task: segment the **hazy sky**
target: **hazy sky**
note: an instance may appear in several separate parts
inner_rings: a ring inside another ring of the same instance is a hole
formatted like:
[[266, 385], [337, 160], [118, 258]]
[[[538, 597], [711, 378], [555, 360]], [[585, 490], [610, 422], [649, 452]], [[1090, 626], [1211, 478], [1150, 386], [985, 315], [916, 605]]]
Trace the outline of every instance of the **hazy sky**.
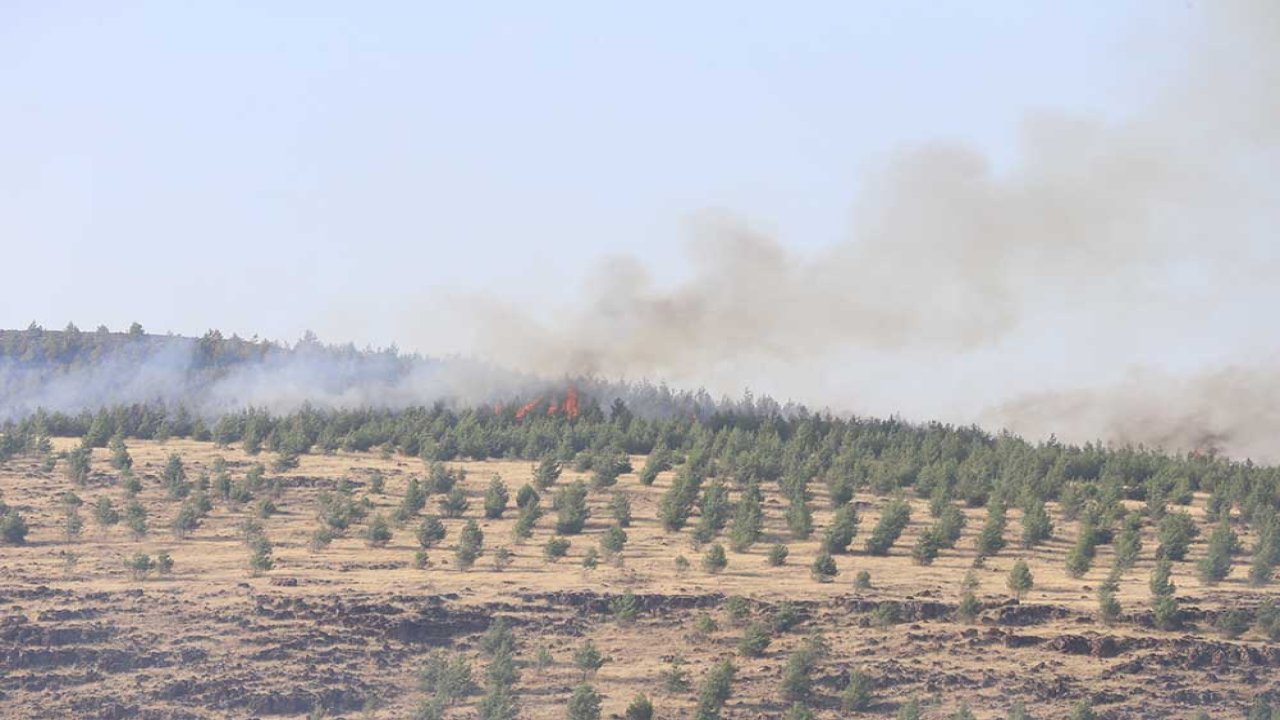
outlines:
[[[472, 350], [472, 317], [462, 311], [479, 294], [552, 323], [616, 277], [600, 270], [602, 260], [625, 253], [647, 267], [658, 290], [698, 277], [685, 258], [692, 219], [713, 212], [774, 238], [794, 262], [822, 265], [830, 249], [850, 241], [870, 182], [906, 150], [942, 140], [984, 158], [998, 191], [1001, 173], [1089, 185], [1113, 181], [1055, 155], [1054, 124], [1028, 141], [1026, 120], [1043, 111], [1060, 111], [1104, 127], [1128, 127], [1203, 59], [1188, 49], [1205, 22], [1203, 4], [1167, 1], [1029, 2], [615, 3], [71, 2], [0, 2], [0, 327], [143, 323], [150, 330], [198, 334], [210, 328], [285, 340], [312, 328], [325, 340], [439, 352]], [[1278, 298], [1255, 280], [1218, 293], [1222, 275], [1201, 276], [1202, 257], [1159, 269], [1193, 293], [1134, 297], [1124, 312], [1163, 308], [1133, 325], [1098, 324], [1106, 304], [1072, 315], [1070, 291], [1059, 288], [1037, 334], [941, 353], [932, 347], [832, 355], [796, 376], [795, 358], [764, 357], [738, 368], [698, 367], [678, 380], [725, 390], [749, 384], [763, 391], [862, 410], [962, 417], [1026, 391], [1113, 381], [1140, 365], [1183, 371], [1276, 349], [1249, 314]], [[522, 365], [519, 346], [501, 361]], [[1178, 298], [1197, 298], [1184, 317]]]
[[86, 3], [11, 0], [0, 5], [0, 237], [8, 270], [0, 287], [0, 326], [127, 324], [136, 318], [149, 328], [195, 334], [211, 327], [288, 339], [311, 327], [328, 339], [434, 347], [425, 333], [408, 337], [427, 296], [442, 288], [482, 288], [532, 302], [579, 284], [602, 255], [627, 249], [658, 265], [674, 264], [689, 215], [714, 207], [740, 216], [799, 248], [816, 248], [846, 236], [861, 174], [897, 146], [936, 137], [968, 140], [1000, 157], [1013, 152], [1016, 126], [1026, 109], [1041, 106], [1123, 115], [1171, 58], [1167, 46], [1143, 47], [1144, 39], [1176, 34], [1189, 18], [1179, 2], [1027, 3], [1023, 2], [645, 3], [631, 10], [612, 3]]

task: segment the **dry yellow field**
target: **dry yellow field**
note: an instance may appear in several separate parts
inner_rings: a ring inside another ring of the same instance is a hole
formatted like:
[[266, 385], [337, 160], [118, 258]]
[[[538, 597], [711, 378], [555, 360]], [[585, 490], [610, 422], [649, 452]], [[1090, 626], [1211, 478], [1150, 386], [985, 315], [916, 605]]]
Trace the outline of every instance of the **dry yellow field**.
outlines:
[[[31, 529], [25, 545], [0, 547], [1, 717], [203, 718], [264, 716], [406, 718], [425, 697], [415, 679], [424, 659], [437, 646], [475, 657], [476, 679], [484, 678], [475, 642], [494, 616], [509, 618], [520, 641], [520, 717], [558, 719], [581, 674], [571, 663], [572, 652], [589, 637], [609, 659], [590, 681], [603, 694], [605, 715], [621, 714], [635, 693], [649, 694], [660, 718], [691, 718], [695, 692], [669, 692], [659, 674], [681, 655], [695, 685], [712, 662], [732, 656], [739, 670], [726, 718], [775, 718], [785, 713], [778, 686], [786, 656], [815, 630], [825, 635], [832, 651], [817, 669], [811, 706], [818, 718], [891, 716], [908, 697], [918, 697], [928, 717], [946, 717], [964, 701], [978, 718], [1004, 718], [1013, 700], [1022, 700], [1033, 717], [1063, 718], [1077, 701], [1088, 697], [1103, 718], [1239, 716], [1257, 692], [1280, 689], [1280, 649], [1250, 633], [1231, 641], [1214, 635], [1207, 618], [1233, 603], [1256, 604], [1265, 593], [1246, 586], [1241, 558], [1226, 582], [1208, 589], [1195, 580], [1193, 562], [1177, 563], [1174, 579], [1191, 623], [1182, 632], [1159, 632], [1143, 623], [1154, 536], [1144, 537], [1143, 559], [1120, 585], [1125, 618], [1110, 627], [1095, 621], [1095, 590], [1111, 567], [1111, 546], [1103, 546], [1091, 570], [1078, 580], [1065, 573], [1064, 559], [1077, 528], [1055, 516], [1056, 540], [1027, 554], [1017, 548], [1018, 512], [1010, 511], [1009, 546], [976, 571], [984, 612], [973, 625], [952, 618], [985, 511], [971, 509], [962, 541], [926, 568], [912, 563], [909, 549], [931, 520], [924, 502], [915, 502], [911, 524], [887, 558], [859, 551], [884, 499], [860, 495], [861, 523], [853, 554], [836, 557], [840, 573], [831, 584], [814, 581], [808, 569], [831, 513], [816, 483], [814, 539], [791, 541], [778, 497], [767, 496], [765, 535], [748, 553], [729, 553], [728, 568], [716, 575], [703, 572], [689, 532], [666, 534], [656, 520], [657, 504], [672, 477], [664, 472], [651, 488], [624, 474], [615, 488], [590, 493], [592, 518], [559, 563], [544, 562], [542, 549], [555, 524], [550, 510], [528, 541], [513, 542], [514, 492], [533, 477], [529, 462], [462, 462], [470, 505], [464, 519], [445, 519], [448, 535], [423, 568], [414, 567], [415, 524], [395, 528], [388, 546], [369, 548], [357, 528], [318, 551], [310, 548], [319, 494], [344, 478], [390, 518], [410, 478], [426, 471], [419, 460], [361, 452], [301, 456], [299, 466], [282, 474], [278, 513], [260, 521], [274, 546], [275, 568], [254, 576], [240, 528], [251, 507], [231, 509], [219, 501], [197, 529], [179, 540], [167, 527], [179, 506], [161, 487], [160, 474], [170, 453], [180, 454], [192, 479], [223, 456], [236, 479], [268, 457], [186, 440], [129, 443], [152, 531], [138, 541], [120, 524], [102, 533], [93, 521], [92, 505], [105, 493], [123, 507], [123, 491], [103, 449], [94, 451], [92, 476], [84, 488], [72, 487], [59, 466], [46, 472], [35, 458], [17, 458], [0, 469], [1, 497], [24, 514]], [[759, 620], [785, 601], [796, 603], [805, 620], [791, 632], [777, 633], [762, 658], [741, 657], [735, 649], [744, 629], [725, 616], [723, 597], [743, 595]], [[630, 495], [634, 518], [621, 559], [586, 571], [580, 560], [613, 522], [606, 503], [616, 490]], [[851, 669], [862, 669], [876, 680], [876, 704], [866, 714], [839, 710], [839, 695]], [[451, 549], [465, 520], [476, 518], [485, 535], [485, 554], [469, 572], [458, 569]], [[136, 581], [124, 568], [125, 559], [139, 552], [172, 555], [173, 574]], [[482, 493], [495, 472], [509, 485], [513, 499], [503, 519], [483, 520]], [[1028, 560], [1036, 583], [1020, 604], [1012, 602], [1005, 578], [1017, 558]], [[66, 539], [60, 494], [69, 489], [80, 495], [85, 526], [80, 538]], [[607, 611], [608, 599], [631, 591], [645, 608], [634, 623], [618, 623]], [[768, 567], [765, 554], [773, 542], [787, 542], [791, 554], [783, 567]], [[883, 602], [895, 607], [903, 622], [882, 626], [871, 612]], [[513, 550], [512, 564], [499, 573], [490, 561], [499, 545]], [[457, 706], [450, 717], [474, 717], [478, 693]], [[717, 631], [698, 633], [694, 621], [705, 611], [719, 623]], [[372, 495], [366, 483], [375, 470], [386, 476], [385, 492]], [[861, 569], [871, 573], [872, 589], [855, 590], [852, 578]], [[555, 662], [541, 669], [533, 661], [544, 648]], [[566, 468], [559, 485], [584, 476]], [[681, 554], [693, 567], [676, 569]], [[435, 495], [424, 513], [436, 513]]]

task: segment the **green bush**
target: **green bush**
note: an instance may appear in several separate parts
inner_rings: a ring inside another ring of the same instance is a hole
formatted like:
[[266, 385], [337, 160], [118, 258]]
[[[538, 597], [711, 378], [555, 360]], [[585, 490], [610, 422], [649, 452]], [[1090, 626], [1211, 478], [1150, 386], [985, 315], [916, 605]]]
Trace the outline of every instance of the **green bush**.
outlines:
[[772, 641], [770, 627], [762, 623], [753, 623], [746, 628], [743, 636], [738, 645], [738, 649], [741, 654], [748, 657], [761, 657]]

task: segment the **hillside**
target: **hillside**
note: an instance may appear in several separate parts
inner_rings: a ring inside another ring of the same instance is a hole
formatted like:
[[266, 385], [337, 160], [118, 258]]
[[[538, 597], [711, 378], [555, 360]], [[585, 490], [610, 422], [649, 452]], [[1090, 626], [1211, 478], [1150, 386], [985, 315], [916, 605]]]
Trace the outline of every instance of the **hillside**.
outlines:
[[[902, 717], [918, 702], [924, 717], [1010, 718], [1020, 702], [1030, 717], [1060, 718], [1086, 705], [1103, 718], [1236, 717], [1276, 694], [1280, 654], [1271, 567], [1280, 556], [1276, 514], [1280, 477], [1274, 469], [1198, 455], [1173, 457], [1141, 449], [1037, 445], [972, 429], [753, 411], [646, 420], [617, 403], [556, 393], [532, 400], [461, 410], [237, 412], [206, 422], [116, 409], [76, 416], [40, 415], [6, 426], [0, 482], [8, 530], [17, 516], [30, 531], [3, 547], [3, 709], [19, 717], [187, 717], [272, 716], [564, 718], [572, 695], [600, 694], [605, 715], [621, 715], [638, 693], [649, 696], [659, 717]], [[1159, 557], [1171, 559], [1172, 596], [1155, 598], [1149, 586]], [[605, 657], [598, 671], [574, 666], [588, 640]], [[1008, 578], [1024, 560], [1032, 581], [1019, 602]], [[724, 692], [706, 684], [725, 659], [736, 669]], [[441, 680], [460, 663], [471, 664], [470, 684]], [[491, 652], [499, 618], [515, 637]], [[471, 522], [483, 535], [478, 547], [462, 540]]]

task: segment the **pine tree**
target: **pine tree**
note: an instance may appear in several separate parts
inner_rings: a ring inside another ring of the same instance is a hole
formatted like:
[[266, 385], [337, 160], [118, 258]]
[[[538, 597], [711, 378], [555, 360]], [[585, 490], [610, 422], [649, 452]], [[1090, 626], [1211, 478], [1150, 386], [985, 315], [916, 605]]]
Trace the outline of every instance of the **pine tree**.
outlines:
[[1022, 518], [1022, 534], [1021, 543], [1023, 548], [1029, 549], [1046, 541], [1052, 537], [1054, 527], [1043, 501], [1038, 500], [1029, 504]]
[[1210, 536], [1206, 555], [1197, 564], [1198, 575], [1201, 581], [1210, 585], [1216, 584], [1226, 577], [1230, 573], [1231, 565], [1231, 557], [1239, 542], [1238, 537], [1231, 528], [1225, 516]]
[[389, 543], [392, 538], [390, 527], [385, 517], [380, 513], [373, 516], [366, 529], [365, 537], [367, 544], [371, 547], [384, 547]]
[[587, 488], [585, 484], [579, 480], [559, 490], [556, 494], [552, 505], [557, 512], [556, 530], [558, 534], [572, 535], [580, 533], [590, 515], [586, 502]]
[[508, 488], [499, 475], [495, 473], [490, 482], [484, 498], [484, 514], [487, 519], [500, 519], [510, 499]]
[[1007, 520], [1005, 507], [1001, 501], [993, 501], [989, 504], [987, 519], [977, 541], [977, 552], [980, 557], [988, 557], [996, 555], [1005, 545], [1004, 534]]
[[872, 692], [873, 684], [870, 678], [860, 670], [853, 670], [850, 674], [846, 687], [841, 693], [840, 704], [842, 711], [847, 713], [863, 711], [869, 709], [873, 701], [873, 696]]
[[602, 667], [606, 660], [592, 641], [588, 639], [575, 652], [573, 656], [574, 665], [582, 672], [584, 680], [598, 671]]
[[823, 537], [822, 548], [824, 552], [832, 554], [846, 553], [856, 534], [858, 523], [856, 512], [852, 505], [843, 505], [836, 510], [831, 523]]
[[732, 691], [732, 684], [737, 668], [728, 660], [724, 660], [714, 666], [708, 673], [699, 689], [698, 699], [693, 720], [720, 720], [720, 713], [723, 706], [730, 696]]
[[458, 545], [455, 549], [455, 557], [460, 569], [467, 570], [472, 567], [483, 551], [484, 534], [474, 520], [468, 520], [466, 524], [460, 533]]
[[900, 498], [892, 501], [884, 508], [879, 519], [870, 536], [865, 543], [865, 548], [868, 554], [882, 556], [887, 554], [909, 523], [910, 517], [910, 507], [906, 501]]
[[575, 689], [567, 705], [567, 720], [599, 720], [601, 711], [601, 697], [590, 684], [583, 683]]
[[744, 490], [743, 495], [737, 504], [730, 533], [731, 546], [734, 551], [740, 553], [747, 551], [758, 539], [763, 528], [764, 517], [762, 503], [762, 494], [757, 484], [752, 483]]
[[445, 538], [447, 534], [447, 529], [441, 520], [434, 516], [424, 517], [415, 534], [419, 544], [422, 548], [427, 549], [433, 547]]
[[1033, 577], [1025, 560], [1018, 559], [1013, 566], [1009, 574], [1007, 584], [1010, 590], [1014, 593], [1016, 598], [1019, 600], [1033, 587], [1034, 583]]
[[812, 514], [805, 499], [801, 497], [791, 496], [785, 518], [788, 529], [796, 539], [805, 540], [811, 536], [813, 529]]

